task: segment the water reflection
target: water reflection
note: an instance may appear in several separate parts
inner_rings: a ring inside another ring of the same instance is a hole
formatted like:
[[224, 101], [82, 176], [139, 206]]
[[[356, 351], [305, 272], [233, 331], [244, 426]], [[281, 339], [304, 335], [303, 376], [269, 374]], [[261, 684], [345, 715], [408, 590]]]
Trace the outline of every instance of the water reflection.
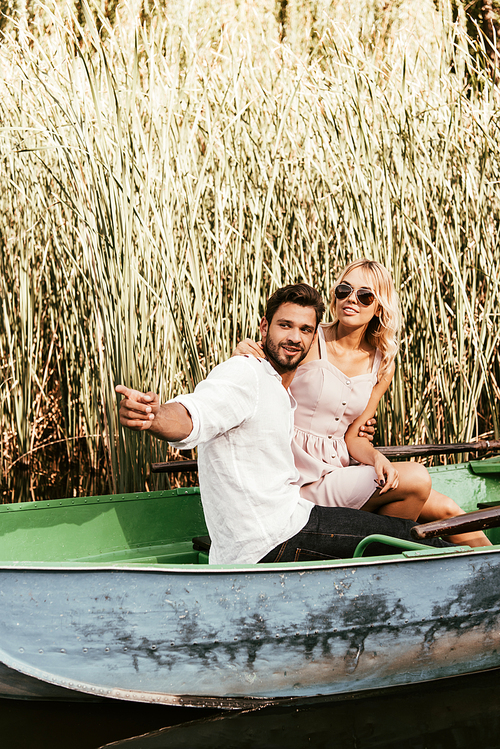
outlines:
[[54, 749], [94, 749], [105, 746], [117, 749], [185, 749], [202, 748], [277, 749], [283, 747], [300, 749], [307, 747], [345, 749], [466, 749], [472, 746], [495, 749], [500, 745], [500, 701], [498, 697], [500, 670], [446, 680], [416, 687], [410, 686], [356, 699], [351, 698], [286, 708], [265, 708], [254, 711], [224, 712], [107, 701], [89, 704], [67, 703], [47, 703], [0, 700], [0, 726], [3, 746], [9, 749], [25, 749], [32, 746]]
[[467, 749], [471, 746], [493, 749], [499, 747], [500, 707], [497, 691], [500, 677], [500, 669], [482, 674], [445, 680], [424, 686], [399, 688], [383, 695], [343, 700], [293, 708], [267, 708], [257, 711], [206, 718], [181, 726], [174, 726], [114, 745], [118, 749], [178, 749], [234, 747], [241, 749], [276, 749], [283, 747], [300, 749], [312, 746], [339, 749]]
[[163, 727], [188, 721], [199, 720], [218, 713], [214, 710], [199, 710], [192, 708], [172, 708], [163, 706], [121, 702], [112, 700], [90, 703], [60, 702], [37, 702], [18, 700], [0, 699], [0, 746], [5, 749], [96, 749], [104, 744], [140, 734], [144, 734]]

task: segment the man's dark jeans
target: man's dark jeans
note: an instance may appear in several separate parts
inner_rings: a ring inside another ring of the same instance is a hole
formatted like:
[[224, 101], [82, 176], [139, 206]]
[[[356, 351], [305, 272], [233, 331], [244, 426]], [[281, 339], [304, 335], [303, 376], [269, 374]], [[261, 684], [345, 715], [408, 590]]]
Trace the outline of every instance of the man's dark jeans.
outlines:
[[[413, 541], [409, 530], [418, 523], [399, 518], [380, 515], [350, 508], [326, 507], [314, 505], [308, 522], [299, 533], [279, 545], [262, 558], [259, 562], [280, 562], [309, 561], [329, 559], [351, 558], [359, 542], [368, 535], [380, 534]], [[381, 555], [398, 553], [394, 547], [375, 542], [369, 548], [370, 555]], [[420, 542], [427, 545], [442, 547], [452, 545], [438, 538]]]

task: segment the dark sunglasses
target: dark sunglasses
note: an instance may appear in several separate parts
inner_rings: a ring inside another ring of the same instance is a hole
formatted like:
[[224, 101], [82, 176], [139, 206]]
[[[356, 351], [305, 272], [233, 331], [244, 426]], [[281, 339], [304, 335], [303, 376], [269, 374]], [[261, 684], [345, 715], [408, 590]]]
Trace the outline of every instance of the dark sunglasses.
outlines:
[[340, 300], [344, 300], [354, 293], [357, 300], [362, 306], [368, 307], [375, 301], [376, 297], [374, 293], [371, 289], [362, 287], [356, 291], [354, 289], [348, 282], [342, 282], [335, 287], [334, 292], [336, 299]]

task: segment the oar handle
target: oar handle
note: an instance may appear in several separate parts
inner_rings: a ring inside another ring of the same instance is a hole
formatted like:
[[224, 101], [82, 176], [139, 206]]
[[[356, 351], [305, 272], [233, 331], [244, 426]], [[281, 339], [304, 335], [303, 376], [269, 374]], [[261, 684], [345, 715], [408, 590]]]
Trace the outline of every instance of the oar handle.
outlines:
[[500, 526], [500, 506], [479, 510], [446, 519], [431, 522], [415, 526], [411, 530], [411, 536], [417, 540], [422, 540], [442, 536], [453, 535], [459, 533], [464, 533], [496, 527]]
[[176, 473], [196, 471], [198, 470], [197, 460], [179, 460], [167, 462], [152, 463], [150, 467], [152, 473]]
[[500, 440], [482, 440], [474, 442], [466, 443], [444, 444], [438, 444], [398, 446], [381, 446], [376, 448], [388, 458], [405, 457], [425, 457], [435, 455], [440, 455], [470, 452], [479, 452], [489, 450], [496, 450], [500, 449]]

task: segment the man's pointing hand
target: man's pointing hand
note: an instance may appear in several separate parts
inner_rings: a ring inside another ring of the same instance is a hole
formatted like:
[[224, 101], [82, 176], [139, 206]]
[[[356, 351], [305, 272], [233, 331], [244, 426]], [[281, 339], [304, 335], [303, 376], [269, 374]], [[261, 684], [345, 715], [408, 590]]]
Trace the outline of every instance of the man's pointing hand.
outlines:
[[121, 401], [119, 407], [119, 416], [121, 425], [136, 431], [142, 431], [150, 428], [160, 407], [159, 397], [154, 393], [151, 392], [145, 393], [132, 389], [120, 384], [115, 387], [116, 392], [124, 397]]

